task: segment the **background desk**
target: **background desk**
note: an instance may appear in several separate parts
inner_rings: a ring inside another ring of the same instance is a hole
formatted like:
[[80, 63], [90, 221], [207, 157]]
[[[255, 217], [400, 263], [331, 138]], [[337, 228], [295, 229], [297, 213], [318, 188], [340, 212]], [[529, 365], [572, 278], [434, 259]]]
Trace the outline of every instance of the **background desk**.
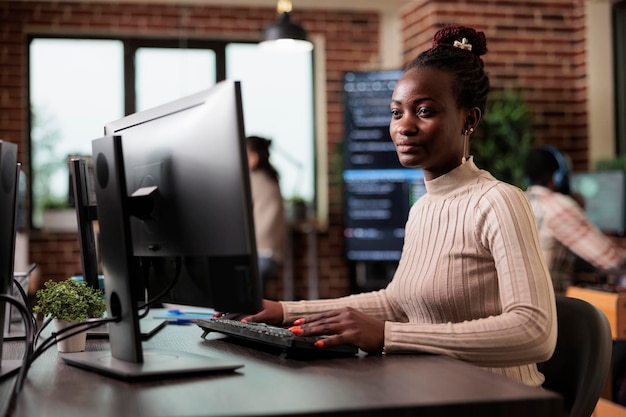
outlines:
[[[428, 355], [367, 355], [344, 358], [303, 360], [282, 358], [277, 355], [226, 342], [217, 333], [205, 341], [200, 338], [201, 330], [194, 325], [183, 326], [169, 325], [144, 343], [144, 347], [187, 351], [239, 361], [245, 365], [236, 372], [191, 378], [129, 383], [112, 379], [66, 365], [58, 356], [56, 348], [51, 348], [33, 364], [20, 396], [15, 416], [103, 417], [180, 416], [357, 416], [361, 417], [378, 416], [509, 416], [560, 416], [561, 398], [554, 393], [525, 386], [451, 358]], [[19, 359], [22, 351], [21, 342], [13, 341], [4, 344], [4, 359]], [[14, 377], [0, 383], [0, 404], [5, 407], [14, 383]], [[88, 340], [87, 350], [109, 349], [107, 340]]]

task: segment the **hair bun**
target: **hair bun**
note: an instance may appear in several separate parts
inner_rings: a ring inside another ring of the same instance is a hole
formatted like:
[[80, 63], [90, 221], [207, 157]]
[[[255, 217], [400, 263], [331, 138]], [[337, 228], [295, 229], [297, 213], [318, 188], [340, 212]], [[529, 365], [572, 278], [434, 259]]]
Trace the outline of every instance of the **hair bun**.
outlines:
[[[444, 45], [449, 46], [455, 46], [459, 45], [462, 48], [469, 51], [479, 57], [487, 52], [486, 38], [484, 32], [479, 32], [472, 28], [461, 26], [446, 26], [441, 29], [434, 35], [432, 45], [433, 48]], [[457, 45], [455, 45], [455, 42], [471, 45], [471, 48], [464, 48], [457, 43]], [[462, 41], [466, 38], [466, 42]]]

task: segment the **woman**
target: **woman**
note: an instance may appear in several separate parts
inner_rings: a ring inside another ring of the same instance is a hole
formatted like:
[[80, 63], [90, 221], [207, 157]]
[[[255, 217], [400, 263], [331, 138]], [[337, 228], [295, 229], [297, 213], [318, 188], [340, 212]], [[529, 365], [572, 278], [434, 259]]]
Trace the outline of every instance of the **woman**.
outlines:
[[390, 133], [400, 161], [405, 166], [423, 170], [427, 193], [416, 202], [409, 212], [402, 256], [393, 279], [385, 289], [336, 299], [293, 302], [265, 302], [262, 311], [245, 319], [273, 323], [293, 323], [292, 333], [305, 336], [327, 334], [332, 336], [317, 344], [319, 348], [339, 344], [353, 344], [369, 353], [421, 352], [448, 355], [483, 367], [531, 386], [540, 386], [544, 379], [535, 364], [549, 359], [556, 344], [556, 316], [554, 295], [547, 268], [540, 251], [533, 215], [524, 193], [515, 187], [497, 180], [487, 172], [477, 168], [468, 152], [470, 136], [478, 125], [484, 111], [489, 85], [481, 55], [487, 52], [485, 34], [466, 27], [445, 27], [435, 35], [432, 48], [422, 53], [410, 63], [396, 86], [391, 102]]
[[277, 278], [282, 259], [285, 242], [286, 231], [283, 199], [279, 185], [279, 174], [270, 161], [270, 140], [256, 136], [249, 136], [247, 140], [247, 154], [250, 173], [253, 208], [253, 216], [255, 224], [255, 233], [259, 258], [259, 268], [262, 280], [264, 284]]

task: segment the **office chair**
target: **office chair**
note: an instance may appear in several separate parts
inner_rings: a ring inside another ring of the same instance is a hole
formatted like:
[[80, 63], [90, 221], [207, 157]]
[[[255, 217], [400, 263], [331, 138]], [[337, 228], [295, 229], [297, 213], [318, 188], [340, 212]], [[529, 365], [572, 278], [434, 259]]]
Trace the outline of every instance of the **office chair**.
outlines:
[[601, 311], [591, 304], [583, 300], [564, 296], [556, 296], [558, 331], [557, 345], [554, 354], [548, 361], [538, 364], [538, 368], [545, 376], [543, 387], [561, 394], [568, 417], [590, 417], [605, 385], [610, 369], [612, 346], [612, 336], [610, 326], [607, 318]]

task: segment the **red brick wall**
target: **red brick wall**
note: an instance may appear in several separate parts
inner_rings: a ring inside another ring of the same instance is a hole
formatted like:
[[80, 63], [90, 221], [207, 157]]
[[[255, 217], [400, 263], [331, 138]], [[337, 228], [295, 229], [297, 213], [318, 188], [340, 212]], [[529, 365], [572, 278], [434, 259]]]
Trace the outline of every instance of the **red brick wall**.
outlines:
[[[544, 3], [537, 1], [483, 0], [451, 1], [417, 0], [402, 11], [402, 39], [406, 62], [428, 45], [435, 30], [443, 24], [454, 22], [474, 26], [486, 32], [490, 51], [484, 58], [494, 86], [524, 87], [528, 90], [528, 100], [535, 114], [537, 140], [561, 147], [571, 155], [576, 166], [587, 167], [587, 120], [585, 94], [584, 41], [584, 1], [551, 0]], [[28, 171], [26, 37], [27, 33], [166, 35], [176, 36], [181, 29], [191, 37], [258, 39], [262, 28], [275, 20], [274, 8], [258, 9], [193, 5], [183, 6], [152, 4], [1, 1], [0, 6], [0, 138], [20, 144], [20, 159]], [[295, 9], [293, 17], [312, 33], [325, 37], [328, 149], [328, 161], [336, 161], [335, 151], [343, 136], [343, 107], [341, 81], [344, 71], [370, 69], [377, 58], [379, 27], [379, 17], [377, 13]], [[332, 297], [346, 294], [349, 289], [349, 267], [343, 257], [343, 219], [341, 191], [336, 182], [336, 164], [329, 163], [329, 228], [318, 238], [320, 297]], [[31, 239], [31, 260], [39, 264], [39, 271], [43, 278], [57, 278], [80, 273], [77, 236], [36, 232]], [[295, 298], [306, 297], [306, 238], [297, 232], [294, 237], [295, 247]], [[277, 295], [281, 286], [274, 286]]]

